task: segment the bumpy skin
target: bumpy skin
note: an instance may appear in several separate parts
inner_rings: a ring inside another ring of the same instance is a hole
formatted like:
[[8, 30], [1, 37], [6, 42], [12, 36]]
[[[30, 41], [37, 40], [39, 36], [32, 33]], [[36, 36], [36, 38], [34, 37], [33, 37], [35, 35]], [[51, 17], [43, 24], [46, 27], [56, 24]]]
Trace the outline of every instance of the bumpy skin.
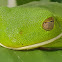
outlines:
[[[16, 48], [21, 47], [22, 47], [35, 44], [46, 41], [47, 40], [49, 40], [57, 36], [61, 33], [62, 33], [62, 28], [61, 30], [62, 26], [62, 21], [60, 21], [61, 19], [62, 18], [56, 15], [52, 13], [54, 12], [49, 11], [49, 9], [47, 9], [39, 7], [24, 7], [20, 6], [18, 7], [11, 8], [5, 7], [0, 7], [0, 43], [8, 47]], [[47, 20], [49, 17], [53, 17], [54, 19], [54, 26], [52, 30], [48, 31], [43, 29], [42, 26], [42, 25], [46, 18]], [[52, 43], [47, 45], [42, 46], [45, 47], [62, 47], [62, 43], [60, 42], [62, 42], [61, 40], [58, 44], [57, 40]], [[62, 41], [62, 38], [61, 39]]]

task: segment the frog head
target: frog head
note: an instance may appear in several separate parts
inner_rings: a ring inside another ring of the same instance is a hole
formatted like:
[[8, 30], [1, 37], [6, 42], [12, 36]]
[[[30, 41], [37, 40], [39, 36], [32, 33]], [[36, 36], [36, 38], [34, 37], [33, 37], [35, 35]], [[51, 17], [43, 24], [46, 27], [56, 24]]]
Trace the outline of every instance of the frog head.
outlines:
[[2, 12], [1, 19], [3, 20], [0, 20], [2, 23], [0, 24], [1, 30], [0, 28], [1, 33], [0, 31], [1, 37], [0, 38], [0, 42], [4, 47], [15, 48], [19, 48], [27, 46], [32, 45], [46, 41], [56, 37], [57, 36], [61, 33], [61, 30], [58, 23], [56, 18], [55, 17], [53, 13], [48, 10], [44, 8], [36, 7], [30, 7], [32, 8], [26, 7], [21, 7], [7, 8], [8, 7], [4, 8], [4, 12], [2, 8], [0, 9], [2, 9], [0, 15]]

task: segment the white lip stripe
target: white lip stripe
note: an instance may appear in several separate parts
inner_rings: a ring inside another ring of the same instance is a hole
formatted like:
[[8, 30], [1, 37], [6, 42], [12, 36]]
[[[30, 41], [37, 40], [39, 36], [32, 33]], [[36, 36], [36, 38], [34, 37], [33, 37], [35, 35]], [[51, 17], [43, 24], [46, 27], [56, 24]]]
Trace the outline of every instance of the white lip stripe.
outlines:
[[45, 45], [54, 41], [57, 39], [59, 39], [62, 35], [62, 33], [60, 34], [54, 38], [51, 39], [43, 42], [32, 45], [21, 47], [17, 48], [7, 47], [3, 45], [0, 43], [0, 45], [6, 48], [12, 49], [15, 50], [21, 50], [30, 49], [42, 46], [43, 45]]

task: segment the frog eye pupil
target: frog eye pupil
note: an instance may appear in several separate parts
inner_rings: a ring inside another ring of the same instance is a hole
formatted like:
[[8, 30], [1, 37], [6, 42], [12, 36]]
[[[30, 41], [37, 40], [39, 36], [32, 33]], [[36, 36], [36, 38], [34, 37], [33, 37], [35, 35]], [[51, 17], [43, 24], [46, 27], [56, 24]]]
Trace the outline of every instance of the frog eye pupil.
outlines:
[[51, 21], [49, 22], [53, 22], [55, 21]]

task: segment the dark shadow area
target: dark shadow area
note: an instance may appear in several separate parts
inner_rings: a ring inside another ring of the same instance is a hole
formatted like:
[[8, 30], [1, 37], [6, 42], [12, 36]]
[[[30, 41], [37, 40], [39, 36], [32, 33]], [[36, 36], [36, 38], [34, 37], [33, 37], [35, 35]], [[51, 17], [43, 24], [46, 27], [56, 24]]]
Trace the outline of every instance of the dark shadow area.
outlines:
[[18, 6], [23, 4], [28, 3], [34, 1], [41, 1], [39, 0], [16, 0], [17, 2], [17, 4]]
[[[40, 0], [16, 0], [17, 4], [19, 6], [19, 5], [22, 5], [30, 2], [33, 2], [33, 1], [40, 1]], [[62, 3], [62, 0], [50, 0], [51, 2], [59, 2], [59, 3]], [[41, 1], [43, 1], [41, 0]]]
[[50, 1], [57, 2], [61, 3], [62, 1], [62, 0], [52, 0]]
[[50, 48], [41, 47], [37, 48], [37, 49], [45, 51], [55, 51], [62, 50], [62, 46], [61, 48]]

